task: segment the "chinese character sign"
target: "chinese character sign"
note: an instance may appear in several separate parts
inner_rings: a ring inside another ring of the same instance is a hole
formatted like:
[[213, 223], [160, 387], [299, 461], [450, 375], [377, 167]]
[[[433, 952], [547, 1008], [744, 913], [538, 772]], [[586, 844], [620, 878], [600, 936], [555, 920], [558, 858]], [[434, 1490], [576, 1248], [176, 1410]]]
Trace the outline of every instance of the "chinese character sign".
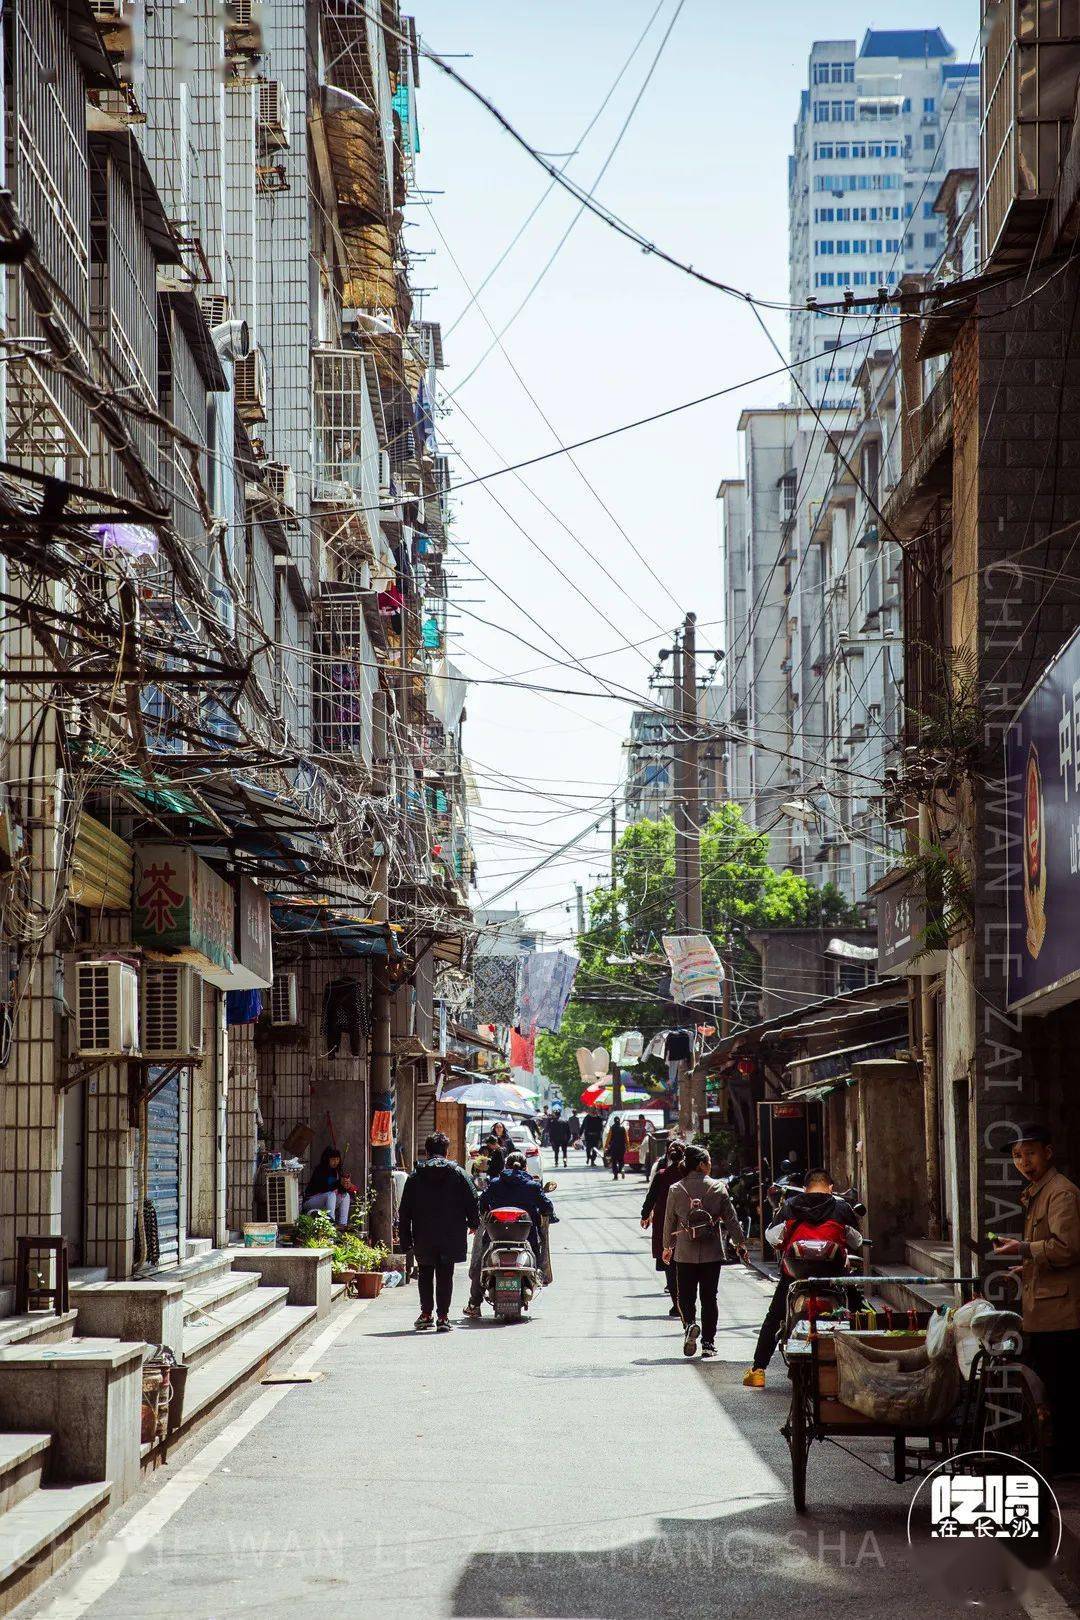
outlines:
[[1013, 720], [1006, 737], [1005, 762], [1008, 820], [1009, 1000], [1012, 1007], [1026, 1004], [1050, 988], [1062, 992], [1071, 980], [1080, 981], [1080, 673], [1080, 636], [1073, 636], [1036, 685]]
[[133, 919], [133, 939], [136, 944], [167, 952], [194, 952], [210, 966], [227, 970], [233, 966], [233, 896], [231, 887], [189, 848], [178, 844], [136, 844]]
[[933, 1477], [931, 1491], [931, 1536], [935, 1538], [996, 1538], [1025, 1539], [1038, 1535], [1040, 1523], [1040, 1491], [1038, 1478], [1030, 1474], [949, 1475], [942, 1472]]

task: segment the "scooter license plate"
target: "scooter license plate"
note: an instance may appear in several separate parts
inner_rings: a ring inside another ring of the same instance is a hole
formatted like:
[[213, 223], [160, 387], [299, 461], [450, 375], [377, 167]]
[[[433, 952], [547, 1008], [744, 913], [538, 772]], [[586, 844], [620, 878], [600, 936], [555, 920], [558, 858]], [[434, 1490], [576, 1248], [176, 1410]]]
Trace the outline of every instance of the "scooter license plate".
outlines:
[[495, 1280], [495, 1284], [497, 1292], [519, 1292], [521, 1286], [520, 1277], [516, 1275], [511, 1276], [497, 1276]]

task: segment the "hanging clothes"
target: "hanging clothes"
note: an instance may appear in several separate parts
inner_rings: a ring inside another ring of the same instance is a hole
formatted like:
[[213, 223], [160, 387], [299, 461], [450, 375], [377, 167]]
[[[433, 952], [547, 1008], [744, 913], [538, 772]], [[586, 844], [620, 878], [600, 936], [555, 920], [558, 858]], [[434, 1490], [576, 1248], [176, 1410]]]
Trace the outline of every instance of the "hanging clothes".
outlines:
[[693, 1055], [693, 1041], [691, 1032], [685, 1029], [675, 1029], [668, 1032], [665, 1043], [664, 1052], [665, 1060], [669, 1063], [680, 1061], [689, 1062]]
[[230, 1026], [238, 1026], [251, 1024], [257, 1021], [261, 1014], [263, 1002], [263, 992], [258, 989], [240, 989], [226, 991], [226, 1024]]
[[477, 956], [473, 962], [474, 1012], [478, 1021], [509, 1026], [514, 1023], [515, 996], [517, 979], [517, 958], [513, 956]]
[[519, 1028], [534, 1027], [558, 1033], [564, 1010], [571, 995], [578, 959], [562, 951], [530, 953], [520, 957], [515, 1025]]
[[527, 1073], [535, 1073], [535, 1057], [536, 1031], [534, 1027], [526, 1036], [516, 1029], [511, 1030], [510, 1043], [510, 1065], [512, 1069], [517, 1069]]

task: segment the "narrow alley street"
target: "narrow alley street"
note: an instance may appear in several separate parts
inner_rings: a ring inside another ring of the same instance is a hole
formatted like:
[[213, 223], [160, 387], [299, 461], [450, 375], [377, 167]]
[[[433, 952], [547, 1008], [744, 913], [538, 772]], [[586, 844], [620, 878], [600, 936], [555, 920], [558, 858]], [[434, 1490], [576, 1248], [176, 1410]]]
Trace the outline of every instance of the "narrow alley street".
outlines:
[[763, 1394], [741, 1384], [768, 1286], [736, 1266], [722, 1276], [718, 1361], [686, 1363], [638, 1222], [643, 1182], [587, 1170], [579, 1158], [558, 1173], [555, 1283], [531, 1322], [510, 1326], [460, 1322], [464, 1292], [459, 1269], [453, 1334], [415, 1335], [416, 1288], [391, 1291], [375, 1302], [340, 1304], [326, 1328], [279, 1363], [317, 1374], [311, 1384], [259, 1389], [173, 1456], [99, 1540], [23, 1612], [52, 1620], [216, 1620], [243, 1615], [299, 1620], [341, 1613], [357, 1616], [667, 1616], [793, 1614], [815, 1600], [827, 1601], [830, 1620], [864, 1620], [870, 1592], [902, 1594], [905, 1613], [960, 1614], [926, 1586], [903, 1534], [908, 1495], [833, 1448], [816, 1448], [810, 1471], [810, 1516], [800, 1522], [791, 1509], [786, 1447], [777, 1432], [786, 1409], [787, 1379], [778, 1363]]

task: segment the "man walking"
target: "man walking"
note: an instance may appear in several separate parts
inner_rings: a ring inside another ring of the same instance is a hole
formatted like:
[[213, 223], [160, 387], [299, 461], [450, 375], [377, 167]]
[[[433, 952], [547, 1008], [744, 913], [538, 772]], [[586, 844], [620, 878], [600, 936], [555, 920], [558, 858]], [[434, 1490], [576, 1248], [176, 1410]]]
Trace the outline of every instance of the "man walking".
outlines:
[[[700, 1336], [703, 1359], [715, 1357], [715, 1338], [718, 1321], [718, 1287], [725, 1246], [719, 1229], [721, 1222], [741, 1259], [747, 1258], [744, 1234], [724, 1185], [710, 1177], [711, 1161], [707, 1150], [698, 1146], [688, 1146], [684, 1155], [685, 1176], [670, 1187], [665, 1211], [663, 1261], [667, 1265], [676, 1261], [678, 1298], [684, 1331], [684, 1356], [694, 1356]], [[701, 1327], [697, 1322], [697, 1298], [701, 1297]]]
[[436, 1331], [448, 1332], [455, 1263], [466, 1260], [468, 1247], [467, 1232], [477, 1230], [479, 1219], [477, 1198], [469, 1178], [460, 1166], [447, 1158], [449, 1139], [443, 1132], [434, 1132], [425, 1139], [426, 1158], [419, 1162], [405, 1184], [399, 1209], [399, 1231], [402, 1250], [413, 1250], [418, 1267], [418, 1288], [421, 1310], [414, 1327], [420, 1332], [432, 1326], [434, 1308]]
[[549, 1126], [549, 1140], [554, 1152], [556, 1168], [558, 1166], [560, 1150], [562, 1154], [564, 1167], [567, 1163], [567, 1150], [571, 1137], [570, 1124], [557, 1112], [551, 1118]]
[[625, 1176], [625, 1160], [628, 1144], [628, 1136], [625, 1128], [618, 1117], [611, 1119], [604, 1146], [608, 1162], [612, 1170], [613, 1180]]
[[1022, 1313], [1027, 1359], [1045, 1386], [1052, 1416], [1055, 1473], [1076, 1470], [1080, 1456], [1080, 1398], [1075, 1375], [1080, 1356], [1080, 1189], [1055, 1167], [1051, 1132], [1041, 1125], [1027, 1125], [1010, 1149], [1013, 1162], [1026, 1184], [1020, 1196], [1025, 1213], [1022, 1239], [999, 1239], [993, 1252], [1000, 1257], [1018, 1256], [1022, 1263]]
[[581, 1133], [586, 1155], [586, 1162], [589, 1167], [595, 1167], [597, 1162], [603, 1137], [603, 1122], [595, 1109], [590, 1109], [582, 1122]]

